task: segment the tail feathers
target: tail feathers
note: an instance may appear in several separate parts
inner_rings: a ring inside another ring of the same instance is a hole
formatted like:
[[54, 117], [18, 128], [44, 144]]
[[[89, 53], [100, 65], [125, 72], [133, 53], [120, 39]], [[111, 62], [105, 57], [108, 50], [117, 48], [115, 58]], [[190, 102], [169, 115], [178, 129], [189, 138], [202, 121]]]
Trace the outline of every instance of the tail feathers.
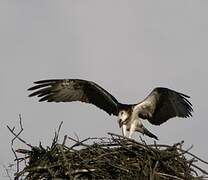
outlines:
[[156, 136], [143, 126], [142, 126], [140, 130], [138, 129], [136, 130], [138, 130], [145, 135], [146, 135], [157, 140], [158, 140], [158, 137]]

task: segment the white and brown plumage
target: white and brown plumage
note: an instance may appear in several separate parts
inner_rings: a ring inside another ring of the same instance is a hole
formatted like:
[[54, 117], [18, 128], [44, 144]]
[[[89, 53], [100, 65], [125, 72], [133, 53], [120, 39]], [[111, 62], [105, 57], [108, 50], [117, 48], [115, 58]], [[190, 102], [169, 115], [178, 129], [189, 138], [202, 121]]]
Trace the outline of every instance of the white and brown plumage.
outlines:
[[114, 97], [108, 92], [97, 84], [93, 82], [79, 79], [53, 79], [49, 80], [42, 80], [33, 83], [37, 84], [27, 90], [36, 90], [28, 96], [36, 96], [40, 98], [39, 101], [56, 102], [66, 102], [79, 101], [87, 103], [91, 103], [107, 112], [110, 116], [112, 114], [118, 117], [118, 122], [122, 130], [124, 136], [127, 136], [127, 132], [129, 132], [129, 138], [136, 130], [140, 132], [156, 139], [158, 138], [146, 129], [142, 124], [142, 120], [148, 120], [152, 124], [159, 125], [174, 117], [182, 117], [184, 118], [192, 116], [191, 112], [193, 111], [192, 105], [188, 100], [189, 96], [164, 87], [158, 87], [153, 90], [145, 99], [137, 104], [125, 104], [119, 103], [115, 97]]

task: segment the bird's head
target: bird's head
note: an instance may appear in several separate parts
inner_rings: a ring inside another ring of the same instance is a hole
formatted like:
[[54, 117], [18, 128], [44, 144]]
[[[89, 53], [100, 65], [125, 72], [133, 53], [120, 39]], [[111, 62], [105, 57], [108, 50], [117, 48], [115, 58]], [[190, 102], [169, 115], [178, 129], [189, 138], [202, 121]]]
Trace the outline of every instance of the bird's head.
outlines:
[[129, 118], [129, 113], [125, 110], [121, 110], [118, 115], [118, 121], [120, 128], [122, 126], [125, 121]]

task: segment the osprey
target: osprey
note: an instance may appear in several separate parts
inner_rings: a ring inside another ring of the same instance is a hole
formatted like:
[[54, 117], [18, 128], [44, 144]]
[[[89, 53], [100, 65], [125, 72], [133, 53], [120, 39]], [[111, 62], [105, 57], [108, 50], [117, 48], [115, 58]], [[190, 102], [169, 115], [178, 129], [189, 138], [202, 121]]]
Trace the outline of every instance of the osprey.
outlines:
[[42, 80], [33, 83], [37, 84], [27, 90], [36, 90], [28, 97], [36, 96], [40, 98], [39, 101], [56, 102], [66, 102], [79, 101], [87, 103], [91, 103], [107, 112], [109, 115], [113, 115], [118, 116], [118, 122], [121, 129], [122, 127], [122, 134], [131, 138], [133, 133], [137, 131], [147, 135], [150, 137], [157, 139], [157, 137], [145, 128], [142, 123], [143, 120], [148, 120], [151, 124], [155, 125], [159, 125], [174, 117], [180, 117], [184, 118], [192, 116], [191, 112], [193, 111], [192, 105], [188, 100], [189, 96], [164, 87], [158, 87], [153, 90], [144, 100], [136, 104], [123, 104], [117, 101], [117, 99], [99, 85], [91, 81], [84, 80], [80, 79], [52, 79], [48, 80]]

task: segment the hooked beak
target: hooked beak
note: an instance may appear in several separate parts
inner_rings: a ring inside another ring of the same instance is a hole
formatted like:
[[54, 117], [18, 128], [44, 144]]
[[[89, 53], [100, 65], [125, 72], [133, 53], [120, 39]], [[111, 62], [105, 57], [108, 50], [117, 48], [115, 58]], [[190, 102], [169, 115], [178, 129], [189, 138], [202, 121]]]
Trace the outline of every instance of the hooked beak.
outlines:
[[123, 121], [124, 120], [120, 119], [118, 121], [120, 129], [124, 124], [126, 124], [128, 121], [128, 117], [127, 119]]
[[118, 120], [119, 126], [121, 128], [123, 124], [122, 119], [120, 119]]

